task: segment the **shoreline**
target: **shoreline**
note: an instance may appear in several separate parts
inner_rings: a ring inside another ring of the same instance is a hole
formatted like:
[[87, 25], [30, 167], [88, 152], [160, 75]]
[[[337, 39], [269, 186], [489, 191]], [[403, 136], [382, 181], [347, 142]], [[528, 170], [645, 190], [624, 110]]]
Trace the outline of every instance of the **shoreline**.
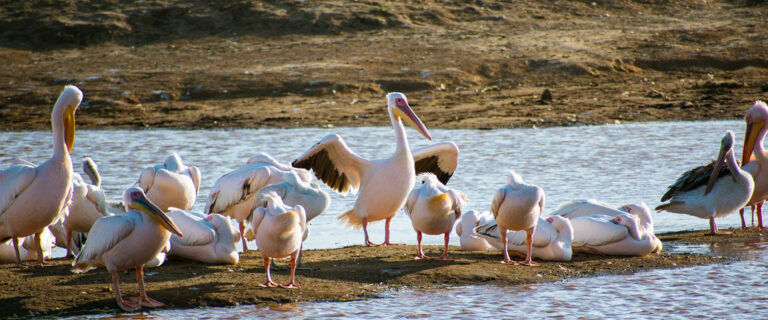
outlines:
[[[668, 268], [677, 268], [734, 261], [738, 258], [695, 253], [683, 254], [654, 254], [643, 257], [625, 257], [576, 254], [571, 262], [550, 262], [537, 260], [543, 264], [539, 267], [508, 266], [500, 264], [501, 254], [497, 252], [462, 252], [458, 246], [451, 246], [449, 253], [455, 260], [446, 262], [413, 260], [415, 245], [370, 248], [358, 246], [330, 249], [305, 250], [303, 260], [304, 265], [297, 270], [297, 283], [303, 288], [292, 290], [257, 287], [264, 279], [264, 268], [258, 252], [253, 250], [241, 255], [240, 263], [233, 266], [217, 266], [171, 260], [158, 268], [145, 270], [148, 295], [168, 304], [167, 309], [234, 306], [243, 304], [268, 305], [294, 302], [344, 301], [378, 297], [381, 292], [401, 288], [435, 288], [445, 286], [496, 284], [516, 285], [520, 284], [551, 282], [570, 278], [629, 273]], [[114, 301], [109, 274], [102, 268], [79, 274], [71, 273], [70, 259], [50, 259], [51, 266], [22, 268], [7, 263], [0, 268], [0, 286], [6, 288], [0, 295], [0, 303], [7, 307], [0, 311], [0, 317], [29, 318], [121, 313]], [[732, 235], [710, 236], [705, 230], [667, 233], [659, 235], [665, 245], [765, 241], [763, 233], [758, 231], [728, 230]], [[121, 290], [124, 296], [133, 296], [137, 294], [134, 271], [121, 272]], [[277, 262], [282, 268], [272, 270], [276, 282], [287, 282], [287, 259]], [[425, 246], [426, 255], [435, 255], [441, 253], [441, 246]]]

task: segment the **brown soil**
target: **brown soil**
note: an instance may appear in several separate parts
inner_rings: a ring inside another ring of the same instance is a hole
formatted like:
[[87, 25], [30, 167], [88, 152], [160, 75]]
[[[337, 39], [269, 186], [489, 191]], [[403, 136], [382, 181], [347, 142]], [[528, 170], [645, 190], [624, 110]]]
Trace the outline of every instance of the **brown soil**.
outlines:
[[[357, 1], [336, 0], [318, 1], [195, 1], [189, 0], [145, 1], [94, 1], [28, 0], [2, 2], [0, 19], [0, 130], [48, 129], [51, 107], [64, 84], [77, 84], [85, 93], [85, 102], [78, 112], [78, 126], [88, 128], [180, 127], [184, 128], [334, 126], [388, 125], [383, 96], [389, 91], [403, 91], [428, 127], [461, 128], [525, 127], [663, 120], [739, 119], [754, 100], [768, 98], [768, 23], [768, 1], [756, 0], [623, 0], [493, 1], [489, 0]], [[547, 88], [552, 99], [541, 97]]]
[[[297, 273], [298, 290], [257, 287], [265, 278], [263, 263], [257, 251], [241, 255], [241, 262], [234, 266], [212, 266], [186, 262], [170, 261], [158, 268], [147, 270], [146, 280], [149, 295], [169, 304], [169, 308], [191, 308], [209, 306], [231, 306], [241, 304], [254, 304], [261, 305], [301, 301], [343, 301], [377, 296], [382, 291], [404, 288], [426, 288], [444, 286], [497, 283], [518, 284], [555, 281], [567, 278], [626, 273], [662, 268], [674, 268], [730, 261], [732, 258], [713, 255], [683, 254], [655, 254], [644, 257], [611, 257], [577, 254], [571, 262], [542, 262], [540, 267], [511, 266], [500, 264], [501, 253], [469, 253], [452, 246], [450, 254], [456, 259], [452, 261], [432, 261], [414, 260], [415, 246], [386, 247], [372, 248], [355, 246], [336, 249], [305, 251], [303, 266]], [[36, 317], [118, 312], [112, 291], [110, 277], [104, 269], [93, 270], [84, 274], [71, 274], [70, 260], [57, 259], [52, 261], [52, 266], [22, 268], [12, 264], [0, 266], [0, 317]], [[707, 236], [705, 231], [684, 232], [662, 235], [665, 246], [677, 243], [700, 243], [717, 244], [765, 241], [761, 232], [736, 230], [729, 236]], [[134, 272], [128, 271], [121, 273], [123, 295], [133, 296], [137, 295]], [[288, 277], [287, 262], [279, 262], [283, 268], [272, 271], [276, 281], [285, 283]], [[441, 252], [440, 246], [426, 246], [426, 254], [436, 256]]]

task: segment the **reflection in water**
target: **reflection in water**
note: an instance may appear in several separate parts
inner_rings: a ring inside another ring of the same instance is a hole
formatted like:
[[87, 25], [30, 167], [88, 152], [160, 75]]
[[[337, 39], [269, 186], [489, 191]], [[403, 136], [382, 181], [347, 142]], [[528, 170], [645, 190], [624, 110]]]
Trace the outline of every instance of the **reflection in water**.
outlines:
[[[763, 275], [768, 266], [763, 243], [746, 244], [682, 245], [664, 249], [670, 252], [695, 252], [737, 256], [748, 260], [726, 264], [671, 270], [659, 270], [629, 275], [569, 280], [553, 284], [517, 286], [475, 286], [437, 290], [409, 290], [390, 294], [387, 298], [343, 303], [299, 303], [267, 308], [244, 307], [219, 309], [169, 310], [151, 313], [149, 318], [235, 318], [258, 317], [334, 318], [342, 316], [399, 318], [444, 317], [470, 318], [485, 317], [572, 317], [601, 318], [610, 317], [689, 318], [702, 315], [710, 318], [758, 317], [750, 312], [768, 307], [768, 287]], [[660, 196], [679, 174], [716, 156], [722, 135], [728, 128], [743, 136], [743, 121], [714, 121], [705, 122], [654, 123], [542, 129], [458, 130], [432, 130], [434, 142], [453, 140], [461, 150], [459, 167], [449, 184], [468, 195], [468, 210], [488, 210], [495, 190], [504, 183], [507, 169], [513, 168], [531, 183], [541, 186], [548, 196], [544, 212], [552, 212], [561, 202], [584, 198], [593, 198], [616, 204], [642, 201], [655, 208]], [[106, 193], [110, 199], [119, 199], [121, 191], [135, 182], [141, 169], [162, 162], [172, 150], [178, 152], [187, 164], [199, 166], [203, 176], [196, 209], [201, 211], [211, 186], [219, 176], [238, 167], [257, 151], [267, 152], [282, 161], [291, 161], [327, 133], [340, 133], [352, 150], [365, 157], [373, 158], [395, 151], [390, 128], [381, 128], [192, 130], [79, 130], [72, 156], [78, 170], [82, 156], [90, 156], [98, 163]], [[332, 192], [332, 204], [327, 212], [313, 220], [312, 232], [304, 248], [331, 248], [363, 243], [362, 231], [345, 229], [335, 217], [350, 208], [355, 196], [342, 197]], [[39, 163], [51, 155], [51, 132], [25, 132], [0, 132], [0, 167], [6, 167], [15, 155]], [[708, 228], [707, 220], [669, 213], [654, 214], [657, 232]], [[415, 235], [407, 218], [399, 213], [392, 222], [392, 241], [415, 244]], [[738, 214], [717, 220], [722, 228], [739, 226]], [[429, 144], [409, 128], [413, 148]], [[370, 227], [375, 243], [383, 237], [383, 224]], [[425, 237], [426, 244], [441, 244], [441, 237]], [[458, 244], [458, 237], [452, 232], [451, 244]], [[280, 141], [280, 148], [274, 148], [276, 141]]]

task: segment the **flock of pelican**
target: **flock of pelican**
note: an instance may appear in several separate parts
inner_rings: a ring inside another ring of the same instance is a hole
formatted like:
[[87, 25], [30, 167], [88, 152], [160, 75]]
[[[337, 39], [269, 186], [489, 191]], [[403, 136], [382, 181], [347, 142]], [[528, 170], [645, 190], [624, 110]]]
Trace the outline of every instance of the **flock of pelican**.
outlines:
[[[419, 244], [415, 259], [451, 260], [448, 254], [450, 232], [455, 228], [463, 250], [477, 251], [502, 250], [504, 263], [536, 266], [534, 259], [569, 262], [574, 251], [610, 255], [643, 255], [661, 251], [662, 245], [654, 233], [651, 211], [644, 203], [616, 206], [593, 200], [566, 202], [548, 216], [543, 216], [545, 193], [542, 188], [525, 182], [519, 174], [510, 171], [507, 183], [496, 191], [489, 211], [462, 211], [468, 199], [461, 191], [446, 186], [458, 165], [459, 148], [452, 142], [437, 143], [411, 151], [403, 124], [408, 124], [430, 141], [432, 136], [401, 93], [387, 93], [387, 109], [395, 135], [395, 153], [380, 159], [364, 159], [350, 150], [339, 135], [329, 134], [290, 163], [282, 163], [262, 152], [216, 181], [207, 198], [204, 213], [191, 211], [202, 183], [198, 167], [185, 165], [175, 152], [163, 164], [143, 169], [134, 185], [123, 192], [122, 203], [107, 201], [95, 163], [87, 157], [82, 164], [90, 183], [74, 172], [70, 156], [75, 136], [75, 113], [84, 95], [76, 86], [65, 86], [52, 110], [53, 156], [38, 166], [19, 159], [0, 173], [0, 259], [34, 260], [44, 264], [53, 242], [74, 252], [73, 271], [82, 272], [103, 266], [111, 273], [116, 302], [124, 311], [165, 305], [147, 296], [143, 279], [144, 268], [162, 264], [166, 255], [204, 263], [237, 264], [240, 258], [234, 244], [242, 241], [243, 251], [248, 250], [245, 238], [253, 237], [264, 261], [266, 276], [265, 287], [299, 288], [294, 278], [302, 247], [309, 234], [309, 222], [330, 207], [330, 196], [313, 181], [312, 173], [330, 188], [338, 193], [358, 192], [354, 206], [338, 217], [349, 226], [363, 229], [365, 246], [394, 245], [390, 238], [390, 221], [402, 207], [411, 220]], [[709, 219], [712, 233], [719, 233], [714, 220], [750, 205], [758, 208], [758, 227], [762, 229], [761, 204], [768, 196], [768, 153], [763, 147], [768, 109], [760, 100], [746, 113], [747, 130], [740, 167], [733, 150], [734, 136], [730, 130], [723, 137], [718, 158], [714, 162], [685, 172], [668, 190], [657, 209]], [[291, 257], [290, 282], [279, 286], [270, 275], [271, 259]], [[139, 291], [137, 298], [122, 298], [118, 271], [135, 269]], [[444, 254], [435, 258], [426, 256], [421, 248], [422, 234], [445, 236]], [[384, 219], [384, 239], [380, 245], [371, 241], [367, 224]], [[526, 258], [517, 262], [510, 258], [510, 252]]]

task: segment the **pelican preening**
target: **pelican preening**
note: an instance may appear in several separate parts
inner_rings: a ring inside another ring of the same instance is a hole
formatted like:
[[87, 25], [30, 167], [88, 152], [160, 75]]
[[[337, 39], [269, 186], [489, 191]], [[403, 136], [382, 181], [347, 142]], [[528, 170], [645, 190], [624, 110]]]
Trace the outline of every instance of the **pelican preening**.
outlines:
[[[544, 191], [537, 186], [525, 183], [517, 173], [510, 171], [507, 184], [498, 190], [494, 196], [491, 207], [491, 211], [498, 225], [500, 235], [503, 246], [504, 259], [503, 263], [514, 264], [521, 264], [531, 266], [536, 266], [540, 264], [532, 261], [532, 237], [535, 231], [539, 217], [543, 210], [545, 198]], [[511, 260], [509, 256], [508, 249], [507, 230], [518, 231], [523, 229], [526, 233], [526, 242], [527, 250], [526, 259], [522, 262], [516, 262]]]
[[[181, 237], [182, 234], [172, 220], [157, 206], [150, 201], [142, 189], [134, 186], [124, 191], [123, 202], [130, 211], [122, 214], [100, 218], [92, 227], [85, 245], [72, 263], [74, 272], [84, 272], [97, 267], [106, 267], [112, 276], [113, 288], [118, 306], [127, 311], [138, 310], [141, 306], [152, 307], [164, 306], [163, 303], [147, 297], [143, 279], [143, 269], [146, 263], [156, 257], [160, 252], [166, 248], [172, 233]], [[124, 300], [120, 292], [119, 278], [118, 271], [127, 270], [135, 267], [140, 295], [134, 300]]]
[[405, 206], [405, 210], [411, 220], [413, 227], [417, 234], [418, 252], [415, 259], [433, 259], [423, 254], [421, 243], [423, 233], [434, 235], [444, 234], [444, 252], [437, 260], [452, 260], [448, 255], [448, 245], [451, 231], [456, 220], [460, 219], [462, 208], [466, 201], [466, 196], [461, 192], [448, 188], [438, 180], [437, 176], [429, 172], [420, 174], [417, 178], [418, 183], [408, 196]]
[[[669, 202], [656, 207], [656, 210], [687, 214], [702, 218], [709, 219], [711, 234], [718, 234], [715, 218], [725, 216], [742, 208], [748, 203], [754, 188], [754, 184], [751, 174], [739, 167], [732, 149], [734, 141], [734, 134], [730, 129], [722, 139], [720, 151], [717, 160], [707, 165], [694, 168], [681, 175], [677, 180], [661, 198], [661, 202], [669, 200]], [[727, 167], [722, 169], [724, 158]]]
[[218, 214], [205, 215], [202, 213], [172, 208], [167, 214], [179, 228], [184, 237], [171, 234], [169, 256], [210, 264], [235, 264], [239, 262], [239, 255], [234, 245], [240, 240], [240, 234], [231, 224], [231, 218]]
[[290, 164], [278, 162], [266, 153], [258, 153], [257, 155], [249, 159], [246, 164], [220, 177], [214, 184], [207, 199], [204, 212], [207, 214], [216, 213], [231, 217], [239, 222], [243, 251], [248, 250], [245, 238], [245, 226], [244, 222], [256, 207], [254, 203], [257, 192], [263, 187], [283, 181], [286, 174], [293, 171], [305, 182], [311, 182], [311, 175], [308, 170], [292, 168]]
[[[306, 213], [307, 227], [303, 236], [303, 240], [307, 239], [309, 232], [309, 224], [311, 220], [318, 216], [328, 208], [330, 204], [330, 196], [315, 183], [308, 183], [301, 179], [300, 175], [294, 170], [283, 175], [283, 181], [261, 188], [256, 197], [256, 201], [263, 204], [266, 203], [266, 195], [270, 193], [276, 194], [282, 199], [283, 203], [289, 206], [301, 205], [305, 209]], [[302, 169], [299, 170], [306, 172]]]
[[[530, 254], [534, 257], [545, 260], [554, 261], [570, 261], [572, 257], [572, 253], [573, 229], [569, 220], [560, 216], [552, 216], [547, 218], [539, 217], [533, 234], [530, 241], [532, 249]], [[523, 231], [508, 232], [506, 243], [502, 242], [496, 221], [489, 221], [488, 223], [480, 225], [473, 229], [472, 232], [498, 250], [510, 249], [523, 254], [528, 254], [527, 234]]]
[[582, 216], [574, 217], [569, 219], [574, 231], [573, 251], [607, 255], [624, 255], [641, 256], [662, 251], [662, 242], [653, 234], [643, 230], [639, 224], [639, 217], [629, 213], [624, 213], [612, 217], [605, 215]]
[[201, 174], [196, 166], [186, 166], [179, 155], [174, 153], [167, 157], [163, 164], [146, 168], [142, 171], [136, 184], [144, 190], [148, 198], [160, 208], [164, 211], [168, 211], [168, 207], [174, 207], [186, 210], [192, 209], [198, 193], [201, 179]]
[[301, 252], [303, 235], [306, 227], [306, 214], [304, 208], [299, 205], [292, 207], [285, 205], [276, 193], [269, 193], [264, 196], [266, 204], [255, 209], [252, 216], [252, 228], [255, 232], [259, 250], [264, 261], [266, 276], [266, 282], [261, 285], [269, 288], [278, 286], [271, 278], [270, 267], [270, 259], [291, 256], [291, 276], [288, 284], [279, 286], [284, 288], [299, 288], [295, 281], [296, 262]]
[[[754, 181], [754, 189], [752, 195], [746, 205], [751, 206], [753, 211], [757, 206], [758, 224], [758, 229], [764, 228], [762, 221], [762, 207], [764, 200], [768, 199], [768, 154], [763, 145], [768, 129], [766, 123], [768, 120], [768, 107], [764, 101], [756, 101], [752, 107], [745, 114], [745, 121], [747, 125], [744, 141], [742, 156], [742, 165], [743, 169], [749, 172]], [[746, 229], [742, 208], [740, 212], [742, 227]], [[754, 161], [751, 161], [751, 156], [754, 156]]]
[[[36, 247], [40, 249], [40, 231], [57, 221], [71, 195], [72, 166], [70, 152], [74, 144], [75, 132], [75, 113], [83, 97], [82, 93], [76, 86], [66, 86], [60, 95], [52, 111], [51, 118], [53, 134], [53, 156], [38, 166], [23, 164], [16, 165], [4, 170], [0, 176], [6, 176], [0, 183], [0, 243], [4, 243], [11, 239], [16, 250], [17, 262], [21, 265], [21, 258], [18, 252], [18, 238], [36, 234]], [[42, 265], [45, 261], [41, 251], [38, 260]]]
[[72, 180], [72, 196], [65, 214], [63, 218], [63, 225], [66, 232], [67, 256], [69, 256], [72, 231], [77, 232], [87, 233], [90, 229], [97, 219], [109, 215], [106, 197], [100, 186], [100, 177], [95, 164], [91, 158], [86, 157], [83, 161], [83, 166], [84, 170], [89, 176], [93, 184], [87, 184], [78, 173], [73, 173]]
[[292, 166], [314, 170], [316, 176], [334, 190], [343, 194], [357, 190], [358, 196], [353, 208], [338, 217], [352, 227], [363, 227], [366, 245], [375, 246], [368, 236], [367, 226], [369, 222], [385, 220], [385, 235], [383, 245], [391, 245], [389, 228], [391, 220], [403, 205], [415, 181], [415, 175], [422, 172], [432, 172], [445, 184], [456, 169], [458, 149], [454, 143], [443, 143], [430, 146], [411, 152], [402, 121], [410, 125], [426, 138], [431, 140], [431, 136], [426, 128], [410, 107], [404, 94], [395, 92], [387, 95], [388, 112], [395, 134], [396, 146], [395, 153], [389, 158], [373, 160], [364, 159], [349, 149], [339, 135], [331, 134], [326, 136], [294, 161]]
[[562, 203], [550, 216], [559, 215], [569, 219], [577, 217], [586, 216], [602, 215], [612, 217], [627, 213], [635, 214], [639, 220], [638, 222], [642, 232], [647, 232], [654, 235], [654, 224], [650, 209], [644, 202], [633, 204], [627, 204], [620, 206], [616, 206], [592, 199], [586, 200], [578, 200]]

